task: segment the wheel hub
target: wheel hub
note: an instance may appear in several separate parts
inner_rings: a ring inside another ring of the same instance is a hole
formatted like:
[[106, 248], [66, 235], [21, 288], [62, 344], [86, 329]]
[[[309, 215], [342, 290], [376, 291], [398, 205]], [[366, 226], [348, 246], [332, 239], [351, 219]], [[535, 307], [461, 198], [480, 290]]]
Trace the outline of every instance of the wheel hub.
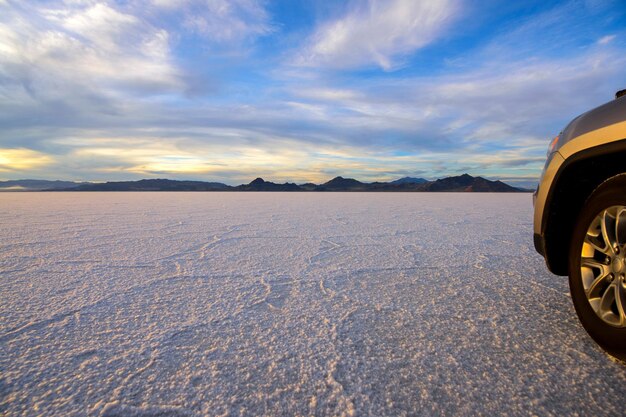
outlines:
[[588, 302], [598, 317], [609, 325], [622, 328], [626, 327], [626, 244], [626, 206], [612, 206], [599, 213], [589, 226], [583, 244], [581, 255], [581, 276]]
[[612, 273], [616, 274], [620, 274], [625, 272], [624, 269], [625, 264], [624, 259], [624, 258], [625, 257], [617, 255], [619, 256], [614, 257], [612, 262], [611, 265], [611, 269]]

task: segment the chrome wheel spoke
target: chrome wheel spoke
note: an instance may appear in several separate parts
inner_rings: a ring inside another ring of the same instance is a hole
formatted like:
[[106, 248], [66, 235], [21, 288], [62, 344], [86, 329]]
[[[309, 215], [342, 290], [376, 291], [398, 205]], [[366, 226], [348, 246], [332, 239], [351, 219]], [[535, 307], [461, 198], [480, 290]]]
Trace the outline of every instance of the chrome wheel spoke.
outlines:
[[600, 270], [604, 272], [606, 270], [607, 266], [593, 258], [583, 257], [581, 260], [581, 266], [586, 267], [595, 268]]
[[612, 311], [612, 307], [615, 301], [615, 296], [616, 294], [615, 289], [615, 285], [611, 284], [606, 290], [602, 296], [599, 303], [597, 312], [605, 321], [614, 323], [615, 320], [611, 320], [615, 314]]
[[609, 276], [606, 274], [601, 274], [595, 278], [587, 288], [585, 288], [588, 299], [599, 297], [601, 293], [603, 288], [606, 287], [607, 280]]
[[615, 229], [616, 243], [619, 245], [626, 245], [626, 208], [624, 206], [617, 212]]
[[609, 208], [602, 213], [602, 220], [601, 224], [602, 230], [602, 237], [606, 246], [611, 252], [616, 242], [615, 232], [616, 228], [616, 220], [609, 212]]
[[606, 255], [608, 255], [611, 253], [610, 249], [606, 245], [603, 247], [599, 246], [596, 240], [599, 240], [597, 236], [590, 236], [589, 233], [586, 237], [584, 242], [591, 246], [592, 248], [593, 249]]

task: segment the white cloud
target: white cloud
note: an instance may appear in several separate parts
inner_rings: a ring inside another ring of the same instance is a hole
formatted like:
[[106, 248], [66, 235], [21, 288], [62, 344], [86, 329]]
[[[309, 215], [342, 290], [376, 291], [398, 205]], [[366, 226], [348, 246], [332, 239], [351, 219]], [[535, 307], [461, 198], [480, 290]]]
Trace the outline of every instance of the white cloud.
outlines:
[[346, 89], [315, 88], [309, 89], [300, 89], [294, 92], [295, 94], [301, 97], [312, 99], [335, 101], [343, 101], [352, 100], [358, 98], [359, 94], [358, 92]]
[[[481, 62], [461, 71], [434, 76], [397, 79], [376, 77], [350, 82], [350, 90], [345, 85], [328, 83], [326, 79], [309, 81], [297, 80], [289, 89], [302, 111], [297, 119], [332, 127], [329, 135], [342, 138], [343, 143], [379, 152], [395, 150], [423, 155], [448, 149], [456, 153], [455, 160], [467, 160], [469, 154], [489, 158], [506, 150], [514, 152], [518, 161], [529, 162], [535, 171], [539, 171], [549, 137], [556, 134], [571, 119], [582, 112], [611, 99], [615, 80], [623, 76], [626, 60], [621, 52], [595, 47], [576, 57], [545, 60], [530, 59], [511, 62], [495, 57], [489, 62]], [[313, 104], [315, 111], [306, 109]]]
[[608, 35], [603, 37], [598, 40], [598, 44], [603, 45], [609, 44], [611, 42], [616, 38], [616, 35]]
[[375, 65], [389, 71], [397, 64], [396, 57], [408, 54], [433, 42], [444, 30], [457, 14], [459, 9], [456, 0], [370, 0], [353, 9], [345, 16], [337, 20], [325, 23], [317, 29], [305, 50], [296, 60], [297, 64], [308, 66], [320, 66], [338, 68], [354, 68]]
[[46, 7], [40, 6], [4, 7], [0, 19], [0, 51], [4, 52], [0, 57], [0, 74], [5, 79], [4, 88], [24, 88], [28, 94], [39, 100], [69, 98], [88, 92], [98, 95], [124, 94], [128, 90], [160, 93], [183, 89], [178, 70], [170, 57], [169, 34], [165, 30], [155, 27], [133, 15], [121, 11], [104, 3], [73, 3]]
[[260, 0], [152, 0], [153, 5], [170, 13], [174, 12], [182, 14], [183, 24], [187, 29], [203, 36], [210, 43], [223, 43], [240, 42], [244, 40], [270, 34], [273, 30], [270, 17]]
[[152, 4], [160, 8], [168, 9], [172, 9], [180, 7], [184, 5], [190, 1], [188, 0], [151, 0]]

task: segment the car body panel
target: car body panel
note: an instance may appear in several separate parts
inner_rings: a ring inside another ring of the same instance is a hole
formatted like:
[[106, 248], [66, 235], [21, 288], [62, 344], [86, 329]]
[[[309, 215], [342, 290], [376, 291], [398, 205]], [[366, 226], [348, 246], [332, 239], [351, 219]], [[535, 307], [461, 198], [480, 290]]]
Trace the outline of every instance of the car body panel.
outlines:
[[578, 153], [591, 148], [597, 147], [626, 139], [626, 121], [622, 121], [584, 134], [564, 144], [555, 154], [545, 169], [539, 185], [535, 199], [534, 228], [535, 233], [542, 234], [543, 220], [544, 212], [550, 189], [556, 183], [555, 178], [561, 166], [569, 159], [573, 157]]
[[[594, 157], [617, 151], [626, 151], [626, 96], [612, 101], [596, 108], [576, 118], [570, 122], [560, 135], [555, 150], [548, 158], [533, 199], [534, 207], [534, 240], [537, 251], [544, 255], [549, 266], [548, 255], [545, 251], [545, 238], [547, 217], [550, 212], [552, 196], [559, 183], [560, 176], [572, 162]], [[626, 159], [623, 172], [626, 172]]]
[[557, 145], [557, 150], [570, 141], [590, 132], [625, 121], [626, 121], [626, 97], [623, 98], [617, 99], [604, 104], [585, 113], [571, 121], [563, 130], [560, 135]]

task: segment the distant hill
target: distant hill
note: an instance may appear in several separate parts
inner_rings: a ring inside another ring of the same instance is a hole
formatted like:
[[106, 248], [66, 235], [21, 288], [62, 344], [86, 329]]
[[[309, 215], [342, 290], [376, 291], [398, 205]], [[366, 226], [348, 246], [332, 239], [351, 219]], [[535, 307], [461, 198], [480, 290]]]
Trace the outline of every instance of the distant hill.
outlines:
[[434, 192], [519, 192], [524, 191], [508, 185], [500, 181], [492, 181], [479, 177], [473, 177], [467, 174], [460, 175], [462, 176], [449, 177], [430, 182], [425, 183], [421, 185], [421, 191]]
[[299, 184], [299, 187], [302, 189], [306, 191], [311, 191], [315, 190], [316, 187], [318, 187], [318, 185], [313, 183], [305, 183], [303, 184]]
[[428, 182], [428, 180], [421, 178], [408, 177], [404, 177], [390, 182], [390, 184], [420, 184]]
[[460, 175], [462, 176], [449, 177], [432, 181], [419, 178], [413, 178], [407, 177], [397, 180], [389, 182], [382, 182], [364, 183], [349, 178], [337, 177], [315, 188], [314, 191], [366, 191], [387, 192], [391, 191], [402, 192], [520, 192], [525, 191], [508, 185], [500, 181], [492, 181], [479, 177], [474, 177], [467, 174]]
[[294, 183], [290, 183], [278, 184], [271, 182], [265, 181], [261, 178], [257, 178], [248, 184], [230, 188], [237, 191], [303, 191], [300, 187]]
[[28, 180], [6, 181], [0, 182], [0, 191], [4, 190], [9, 191], [17, 190], [44, 191], [290, 191], [347, 192], [367, 191], [372, 192], [527, 192], [529, 191], [513, 187], [500, 181], [493, 181], [480, 177], [474, 177], [466, 174], [460, 176], [448, 177], [431, 181], [420, 178], [405, 177], [391, 182], [380, 182], [364, 183], [352, 178], [336, 177], [325, 183], [319, 185], [312, 183], [301, 184], [289, 183], [278, 184], [258, 178], [249, 183], [233, 187], [219, 182], [185, 181], [162, 179], [146, 179], [135, 181], [127, 181], [96, 183], [84, 183], [61, 181]]
[[360, 182], [354, 179], [349, 178], [345, 178], [338, 176], [327, 182], [318, 186], [313, 190], [318, 191], [366, 191], [369, 184]]
[[83, 184], [71, 189], [73, 191], [223, 191], [232, 188], [224, 184], [215, 182], [189, 181], [183, 181], [163, 179], [145, 179], [137, 181], [127, 181]]
[[68, 188], [76, 187], [84, 183], [77, 182], [56, 180], [53, 181], [43, 180], [23, 179], [25, 180], [18, 180], [0, 181], [0, 191], [4, 190], [17, 191], [37, 191], [53, 189]]

